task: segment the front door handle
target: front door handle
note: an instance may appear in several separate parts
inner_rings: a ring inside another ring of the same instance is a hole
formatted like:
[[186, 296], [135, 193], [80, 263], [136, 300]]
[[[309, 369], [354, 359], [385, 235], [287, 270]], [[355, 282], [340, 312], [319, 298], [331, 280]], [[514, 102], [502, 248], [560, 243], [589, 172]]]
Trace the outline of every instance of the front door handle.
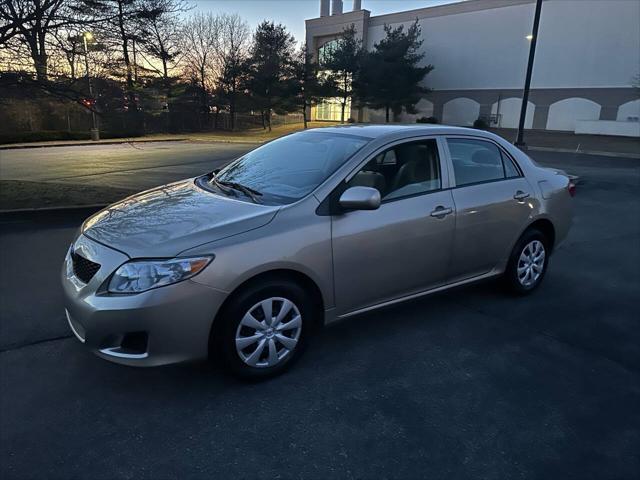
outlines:
[[442, 206], [437, 206], [430, 214], [430, 216], [433, 217], [441, 219], [445, 217], [447, 215], [452, 213], [453, 212], [452, 208], [446, 208]]
[[524, 192], [520, 190], [519, 190], [514, 194], [513, 198], [519, 201], [523, 200], [529, 197], [531, 195], [528, 193]]

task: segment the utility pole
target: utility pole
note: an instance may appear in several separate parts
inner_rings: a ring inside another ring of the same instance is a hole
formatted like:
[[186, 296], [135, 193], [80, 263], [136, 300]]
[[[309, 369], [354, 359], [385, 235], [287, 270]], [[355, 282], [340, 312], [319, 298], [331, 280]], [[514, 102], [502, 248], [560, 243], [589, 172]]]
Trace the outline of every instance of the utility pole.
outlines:
[[[85, 57], [85, 61], [86, 75], [90, 97], [94, 99], [92, 86], [90, 78], [88, 56], [88, 50], [87, 39], [91, 40], [94, 36], [89, 32], [85, 32], [82, 34], [83, 40]], [[95, 110], [95, 103], [91, 106], [92, 124], [91, 135], [91, 139], [96, 141], [99, 140], [99, 131], [97, 125]]]
[[531, 44], [530, 45], [529, 55], [524, 88], [517, 137], [515, 145], [521, 148], [526, 148], [526, 144], [523, 139], [523, 134], [526, 115], [533, 67], [535, 55], [542, 4], [543, 0], [536, 0], [536, 4], [534, 17], [533, 28], [530, 40]]

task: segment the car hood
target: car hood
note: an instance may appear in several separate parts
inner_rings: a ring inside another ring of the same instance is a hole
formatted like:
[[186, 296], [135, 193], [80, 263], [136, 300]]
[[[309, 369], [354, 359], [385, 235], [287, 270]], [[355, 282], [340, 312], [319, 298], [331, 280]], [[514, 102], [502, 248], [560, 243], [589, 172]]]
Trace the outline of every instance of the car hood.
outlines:
[[86, 220], [82, 227], [82, 233], [96, 241], [125, 253], [132, 258], [171, 257], [196, 246], [248, 231], [263, 226], [272, 220], [279, 207], [260, 205], [224, 197], [202, 189], [191, 179], [163, 186], [131, 196], [104, 209]]

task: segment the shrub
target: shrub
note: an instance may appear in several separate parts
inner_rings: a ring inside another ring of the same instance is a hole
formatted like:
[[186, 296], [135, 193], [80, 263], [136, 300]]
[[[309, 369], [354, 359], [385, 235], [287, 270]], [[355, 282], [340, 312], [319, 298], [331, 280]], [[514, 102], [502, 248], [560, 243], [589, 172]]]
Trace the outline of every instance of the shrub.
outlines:
[[475, 120], [473, 124], [473, 127], [477, 129], [481, 129], [485, 130], [489, 128], [489, 126], [487, 122], [484, 118], [479, 118]]
[[431, 117], [421, 117], [417, 119], [416, 118], [416, 123], [436, 124], [440, 123], [439, 122], [437, 118], [433, 116], [429, 116]]

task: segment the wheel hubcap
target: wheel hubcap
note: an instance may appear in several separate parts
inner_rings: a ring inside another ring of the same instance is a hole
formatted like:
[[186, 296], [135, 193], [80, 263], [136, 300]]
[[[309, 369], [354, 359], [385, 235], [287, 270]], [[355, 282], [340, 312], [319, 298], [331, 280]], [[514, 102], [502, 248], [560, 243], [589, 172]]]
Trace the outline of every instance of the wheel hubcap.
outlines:
[[296, 347], [302, 330], [302, 319], [298, 307], [288, 299], [280, 297], [271, 297], [256, 304], [245, 313], [237, 329], [235, 340], [237, 353], [244, 363], [250, 366], [259, 368], [272, 367], [283, 361]]
[[533, 240], [524, 247], [519, 258], [517, 268], [517, 276], [519, 283], [525, 287], [531, 287], [539, 280], [543, 272], [546, 254], [543, 243], [538, 240]]

